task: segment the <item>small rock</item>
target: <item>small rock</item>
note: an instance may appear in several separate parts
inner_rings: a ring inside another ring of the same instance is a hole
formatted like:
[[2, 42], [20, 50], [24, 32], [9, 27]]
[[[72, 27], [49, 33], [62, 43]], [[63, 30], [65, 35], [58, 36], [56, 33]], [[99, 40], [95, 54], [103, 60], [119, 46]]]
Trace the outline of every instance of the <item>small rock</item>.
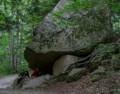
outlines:
[[85, 72], [87, 70], [84, 68], [76, 68], [72, 70], [69, 74], [69, 76], [72, 76], [79, 72], [80, 73]]
[[101, 76], [97, 74], [96, 75], [92, 75], [91, 77], [91, 81], [94, 82], [95, 82], [101, 79]]
[[31, 79], [27, 81], [23, 84], [22, 89], [26, 89], [33, 88], [31, 89], [36, 88], [42, 87], [41, 86], [41, 85], [49, 80], [51, 76], [49, 75], [45, 75], [40, 77], [39, 77], [32, 79]]
[[105, 68], [101, 66], [99, 66], [98, 69], [91, 73], [92, 75], [99, 74], [104, 74], [105, 72]]
[[86, 68], [77, 68], [73, 69], [68, 75], [68, 77], [67, 81], [69, 82], [79, 80], [81, 77], [82, 76], [86, 74], [87, 72]]
[[92, 72], [90, 76], [91, 76], [91, 81], [94, 82], [100, 80], [103, 76], [104, 78], [104, 76], [106, 72], [105, 73], [105, 68], [101, 66], [99, 66], [98, 69], [93, 72]]

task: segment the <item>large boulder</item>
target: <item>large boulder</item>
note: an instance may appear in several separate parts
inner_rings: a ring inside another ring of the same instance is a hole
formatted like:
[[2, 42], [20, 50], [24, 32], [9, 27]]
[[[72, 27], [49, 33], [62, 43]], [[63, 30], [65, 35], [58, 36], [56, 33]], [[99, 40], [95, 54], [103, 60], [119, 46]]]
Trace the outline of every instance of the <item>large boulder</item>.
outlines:
[[58, 75], [62, 73], [65, 73], [68, 67], [72, 64], [76, 63], [79, 59], [78, 57], [70, 55], [66, 55], [61, 57], [54, 63], [53, 68], [53, 75]]
[[60, 1], [56, 6], [51, 13], [49, 13], [35, 30], [32, 42], [27, 46], [25, 52], [24, 51], [25, 59], [28, 61], [30, 68], [38, 68], [45, 72], [52, 72], [52, 67], [55, 61], [60, 57], [64, 55], [75, 55], [77, 56], [86, 55], [92, 51], [96, 45], [97, 45], [102, 42], [106, 42], [110, 39], [112, 34], [111, 33], [112, 29], [111, 22], [110, 11], [106, 3], [101, 2], [105, 0], [100, 0], [100, 2], [98, 0], [90, 0], [93, 1], [98, 1], [91, 7], [82, 9], [80, 8], [76, 10], [72, 10], [70, 11], [64, 8], [69, 7], [70, 4], [71, 6], [71, 2], [74, 3], [77, 1], [73, 0], [73, 1], [67, 0], [60, 0]]

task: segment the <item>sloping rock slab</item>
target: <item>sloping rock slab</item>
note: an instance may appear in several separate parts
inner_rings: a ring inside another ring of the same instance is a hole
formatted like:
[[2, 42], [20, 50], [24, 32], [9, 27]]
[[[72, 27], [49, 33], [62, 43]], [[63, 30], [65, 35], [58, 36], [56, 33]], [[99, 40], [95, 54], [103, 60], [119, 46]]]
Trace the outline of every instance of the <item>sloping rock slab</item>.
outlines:
[[[33, 41], [29, 44], [24, 53], [25, 57], [25, 58], [29, 63], [30, 68], [39, 68], [39, 69], [47, 72], [51, 72], [53, 70], [49, 70], [52, 68], [53, 64], [60, 56], [69, 54], [71, 55], [75, 55], [79, 56], [81, 55], [85, 55], [89, 53], [93, 50], [95, 46], [102, 42], [105, 42], [110, 39], [112, 34], [111, 33], [112, 30], [111, 23], [110, 11], [107, 5], [108, 4], [100, 3], [97, 4], [92, 8], [82, 10], [80, 9], [77, 11], [66, 11], [61, 14], [62, 15], [57, 16], [54, 14], [58, 13], [58, 14], [64, 9], [65, 5], [70, 3], [70, 1], [68, 0], [60, 0], [60, 1], [52, 12], [48, 14], [39, 26], [35, 29], [34, 34]], [[65, 1], [64, 2], [64, 3], [61, 2]]]

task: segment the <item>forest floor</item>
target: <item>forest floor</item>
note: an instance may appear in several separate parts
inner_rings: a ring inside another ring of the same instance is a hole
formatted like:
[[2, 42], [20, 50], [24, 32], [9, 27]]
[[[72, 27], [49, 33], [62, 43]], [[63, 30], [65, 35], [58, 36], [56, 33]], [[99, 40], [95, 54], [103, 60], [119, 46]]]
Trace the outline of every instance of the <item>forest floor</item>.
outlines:
[[[105, 78], [101, 78], [101, 79], [95, 82], [92, 82], [89, 75], [83, 77], [79, 80], [74, 82], [69, 83], [63, 82], [59, 82], [53, 85], [53, 84], [48, 87], [44, 89], [23, 89], [19, 90], [5, 89], [0, 89], [0, 94], [120, 94], [120, 73], [115, 73]], [[13, 79], [16, 75], [12, 75], [14, 76], [9, 76], [1, 79], [0, 81], [0, 85], [2, 88], [2, 84], [4, 87], [7, 81], [8, 86], [9, 84], [9, 80], [10, 82], [12, 78]], [[118, 92], [119, 93], [114, 93], [114, 92]]]

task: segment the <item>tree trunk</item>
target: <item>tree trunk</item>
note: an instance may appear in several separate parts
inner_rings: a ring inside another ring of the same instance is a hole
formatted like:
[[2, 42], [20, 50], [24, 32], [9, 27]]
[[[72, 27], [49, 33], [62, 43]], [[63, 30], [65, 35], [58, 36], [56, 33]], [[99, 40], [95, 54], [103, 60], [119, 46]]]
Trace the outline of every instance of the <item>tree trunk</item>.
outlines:
[[11, 67], [12, 71], [16, 72], [17, 71], [16, 62], [16, 58], [14, 46], [14, 32], [10, 31], [9, 32], [9, 45], [10, 59]]

